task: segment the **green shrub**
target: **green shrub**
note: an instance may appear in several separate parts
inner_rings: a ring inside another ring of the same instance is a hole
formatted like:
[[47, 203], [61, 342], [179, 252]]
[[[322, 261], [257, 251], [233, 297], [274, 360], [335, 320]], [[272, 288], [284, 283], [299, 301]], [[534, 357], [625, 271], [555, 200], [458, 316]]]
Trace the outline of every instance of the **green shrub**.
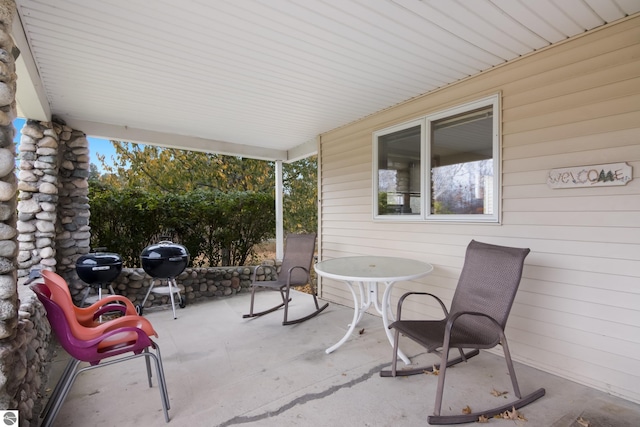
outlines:
[[93, 182], [90, 187], [91, 231], [91, 248], [103, 247], [122, 256], [125, 267], [140, 267], [139, 255], [145, 247], [161, 240], [169, 240], [184, 245], [191, 255], [191, 266], [218, 266], [243, 265], [251, 254], [254, 245], [274, 236], [274, 198], [271, 194], [248, 192], [223, 192], [199, 189], [181, 194], [152, 193], [134, 189], [110, 189]]

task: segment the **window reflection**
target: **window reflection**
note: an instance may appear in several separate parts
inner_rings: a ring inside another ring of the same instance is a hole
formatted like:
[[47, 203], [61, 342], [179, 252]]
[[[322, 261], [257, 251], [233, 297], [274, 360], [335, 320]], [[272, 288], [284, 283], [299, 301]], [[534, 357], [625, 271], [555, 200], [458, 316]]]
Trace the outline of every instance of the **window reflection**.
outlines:
[[493, 115], [491, 106], [481, 109], [432, 122], [431, 152], [431, 214], [493, 214]]
[[419, 125], [381, 136], [378, 141], [378, 202], [378, 215], [413, 214], [418, 216], [421, 212], [420, 161], [421, 127]]

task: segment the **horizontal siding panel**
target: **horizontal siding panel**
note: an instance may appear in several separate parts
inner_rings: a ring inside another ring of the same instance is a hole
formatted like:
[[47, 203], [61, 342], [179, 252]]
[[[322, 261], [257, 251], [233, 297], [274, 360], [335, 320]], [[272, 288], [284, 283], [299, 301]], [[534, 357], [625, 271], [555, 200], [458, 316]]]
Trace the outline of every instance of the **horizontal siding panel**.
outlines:
[[[396, 245], [399, 250], [407, 250], [416, 254], [432, 254], [445, 255], [459, 258], [464, 255], [464, 251], [470, 239], [465, 235], [454, 236], [447, 234], [440, 235], [426, 232], [421, 232], [420, 229], [400, 231], [391, 228], [383, 229], [376, 228], [374, 233], [369, 228], [352, 226], [343, 228], [328, 227], [324, 230], [327, 237], [331, 237], [333, 241], [340, 241], [357, 240], [373, 247], [384, 245]], [[605, 258], [635, 260], [640, 260], [640, 242], [636, 241], [635, 244], [604, 242], [576, 241], [556, 239], [550, 237], [542, 238], [536, 233], [532, 233], [528, 239], [522, 237], [516, 242], [495, 236], [491, 236], [490, 243], [506, 245], [516, 245], [529, 248], [536, 253], [555, 254], [578, 255], [589, 257], [594, 256]]]
[[507, 70], [503, 70], [507, 76], [495, 76], [495, 78], [503, 77], [502, 83], [496, 83], [507, 93], [522, 93], [557, 82], [569, 82], [573, 85], [573, 79], [591, 73], [596, 70], [607, 69], [616, 65], [635, 61], [640, 37], [640, 29], [629, 22], [630, 25], [617, 28], [621, 31], [602, 38], [596, 41], [582, 44], [578, 38], [571, 43], [547, 50], [537, 55], [533, 55], [522, 61], [515, 63]]
[[415, 239], [442, 243], [463, 242], [459, 245], [466, 245], [471, 238], [493, 242], [500, 238], [507, 238], [512, 245], [519, 245], [523, 238], [540, 239], [563, 239], [580, 242], [605, 242], [630, 243], [637, 244], [640, 240], [640, 228], [612, 228], [591, 226], [582, 226], [532, 225], [514, 225], [502, 226], [494, 224], [465, 224], [443, 223], [414, 223], [376, 222], [373, 227], [370, 220], [355, 224], [336, 221], [324, 225], [324, 229], [329, 233], [342, 233], [347, 229], [365, 230], [369, 234], [387, 230], [412, 233]]
[[370, 198], [371, 192], [371, 179], [367, 180], [363, 180], [337, 181], [333, 184], [324, 183], [322, 186], [323, 192], [329, 193], [350, 190], [358, 190], [362, 193], [368, 195]]
[[503, 131], [503, 146], [508, 147], [532, 144], [548, 141], [555, 141], [565, 139], [585, 136], [595, 134], [600, 134], [627, 129], [637, 129], [640, 122], [640, 113], [635, 111], [617, 115], [595, 118], [577, 123], [571, 123], [510, 134]]
[[371, 215], [355, 214], [327, 214], [323, 217], [323, 221], [344, 221], [345, 223], [352, 222], [358, 222], [367, 221], [371, 219]]
[[[331, 199], [326, 199], [321, 202], [323, 208], [336, 207], [340, 207], [344, 206], [345, 201], [341, 198], [329, 198]], [[355, 197], [350, 200], [350, 204], [357, 205], [363, 205], [370, 206], [370, 197]]]
[[[513, 92], [503, 98], [503, 110], [512, 114], [514, 110], [524, 114], [529, 110], [528, 105], [553, 98], [572, 94], [576, 92], [618, 83], [640, 75], [640, 66], [634, 62], [628, 62], [629, 58], [620, 56], [620, 52], [616, 51], [603, 55], [598, 58], [603, 64], [603, 68], [596, 69], [588, 66], [594, 64], [586, 64], [586, 74], [571, 77], [570, 85], [565, 80], [548, 82], [535, 88], [523, 91]], [[635, 45], [626, 48], [628, 56], [632, 57], [637, 54], [638, 49]], [[619, 63], [615, 64], [608, 61], [616, 61]], [[514, 118], [518, 118], [517, 114]]]
[[[503, 130], [505, 134], [511, 134], [520, 133], [543, 128], [572, 124], [577, 125], [598, 118], [623, 114], [640, 111], [640, 95], [634, 93], [627, 96], [607, 100], [599, 102], [595, 102], [577, 107], [563, 110], [561, 115], [556, 111], [550, 112], [516, 120], [511, 120], [503, 123]], [[630, 85], [629, 91], [637, 92], [638, 88]]]
[[[640, 17], [540, 52], [363, 119], [321, 137], [331, 153], [322, 162], [320, 221], [323, 259], [356, 255], [391, 255], [423, 260], [434, 264], [434, 271], [420, 280], [395, 284], [391, 299], [394, 306], [401, 294], [409, 289], [433, 292], [449, 306], [463, 265], [466, 246], [471, 239], [502, 245], [532, 248], [525, 262], [522, 282], [514, 304], [507, 332], [515, 359], [580, 382], [639, 401], [640, 392], [632, 390], [640, 380], [640, 178], [640, 50]], [[494, 93], [502, 94], [502, 135], [501, 224], [393, 220], [383, 221], [371, 218], [372, 201], [371, 136], [374, 131]], [[548, 171], [556, 168], [621, 162], [631, 164], [636, 176], [625, 186], [553, 189], [546, 184]], [[406, 316], [440, 318], [440, 307], [430, 298], [407, 302]], [[322, 290], [332, 297], [352, 305], [343, 284], [332, 283]]]
[[503, 212], [503, 221], [505, 224], [532, 225], [542, 225], [553, 224], [558, 226], [569, 225], [587, 226], [596, 224], [601, 227], [638, 227], [638, 212], [582, 212], [576, 211], [573, 212]]
[[[637, 311], [640, 306], [640, 289], [634, 289], [634, 292], [626, 292], [616, 291], [609, 289], [600, 289], [586, 286], [570, 285], [565, 283], [538, 281], [527, 279], [527, 286], [523, 285], [521, 291], [521, 299], [531, 304], [532, 296], [525, 293], [529, 292], [533, 294], [550, 296], [597, 304], [601, 304], [613, 307], [621, 307], [633, 311]], [[610, 280], [614, 281], [616, 277], [611, 277]]]
[[[510, 187], [519, 187], [519, 189], [526, 189], [537, 185], [534, 184], [540, 184], [544, 183], [546, 188], [549, 188], [546, 184], [549, 169], [544, 170], [538, 170], [518, 172], [517, 171], [503, 172], [502, 177], [502, 181], [503, 189]], [[516, 197], [520, 193], [515, 193], [515, 196], [510, 197]], [[506, 197], [503, 192], [503, 197]]]
[[[634, 111], [638, 109], [633, 100], [638, 98], [630, 95], [640, 94], [640, 77], [636, 77], [619, 82], [563, 96], [556, 96], [524, 106], [509, 109], [503, 108], [503, 122], [509, 123], [509, 127], [535, 128], [540, 125], [554, 125], [575, 121], [574, 117], [580, 120], [587, 120], [594, 117], [600, 117], [603, 111], [615, 114], [621, 112]], [[608, 110], [614, 104], [616, 111]], [[640, 75], [640, 65], [638, 67]]]
[[[546, 338], [555, 339], [560, 336], [562, 341], [571, 345], [583, 345], [587, 350], [600, 353], [598, 362], [602, 362], [602, 358], [607, 356], [611, 357], [610, 363], [606, 363], [602, 366], [617, 366], [623, 371], [632, 367], [628, 364], [637, 364], [640, 360], [640, 342], [624, 341], [616, 352], [610, 351], [616, 348], [616, 340], [604, 335], [592, 333], [587, 330], [581, 330], [562, 326], [541, 321], [533, 321], [530, 319], [524, 319], [514, 315], [510, 317], [507, 333], [511, 330], [517, 329], [519, 333], [524, 332], [530, 333], [542, 336]], [[589, 354], [581, 360], [591, 360], [593, 355]], [[615, 327], [613, 323], [609, 327]]]
[[[552, 206], [553, 202], [562, 197], [571, 199], [576, 198], [591, 197], [595, 198], [604, 197], [613, 197], [626, 196], [631, 199], [636, 195], [640, 195], [640, 186], [635, 180], [625, 186], [568, 188], [564, 189], [551, 189], [547, 184], [529, 185], [512, 185], [504, 187], [503, 196], [505, 203], [507, 199], [517, 199], [527, 197], [537, 199], [548, 199], [549, 206]], [[632, 163], [628, 163], [634, 167]], [[640, 162], [635, 163], [640, 164]]]
[[535, 291], [538, 282], [551, 282], [561, 286], [565, 284], [572, 285], [576, 285], [609, 291], [622, 292], [637, 294], [640, 293], [640, 285], [638, 276], [602, 273], [596, 273], [588, 271], [571, 270], [564, 268], [554, 268], [543, 266], [526, 265], [525, 271], [526, 275], [521, 285], [522, 289], [533, 292]]
[[593, 272], [614, 275], [619, 275], [636, 276], [640, 268], [640, 262], [633, 260], [614, 259], [597, 257], [587, 257], [575, 255], [553, 254], [548, 254], [532, 252], [527, 259], [528, 265], [546, 266], [544, 267]]
[[357, 181], [368, 181], [364, 186], [371, 188], [371, 168], [369, 164], [367, 164], [366, 167], [358, 167], [356, 168], [360, 170], [356, 170], [355, 171], [356, 167], [349, 169], [349, 173], [339, 175], [334, 173], [331, 176], [327, 176], [322, 179], [322, 184], [324, 188], [328, 188], [325, 186], [344, 182]]
[[[629, 197], [625, 194], [611, 195], [591, 195], [573, 196], [564, 191], [558, 191], [554, 194], [557, 197], [549, 198], [529, 198], [507, 199], [506, 194], [503, 203], [503, 211], [514, 212], [582, 212], [587, 211], [594, 212], [627, 211], [640, 211], [640, 188], [638, 197]], [[526, 194], [518, 193], [522, 197], [526, 197]], [[517, 190], [513, 193], [518, 194]]]
[[[584, 376], [594, 382], [602, 382], [606, 384], [615, 384], [619, 393], [636, 389], [640, 377], [636, 374], [640, 368], [639, 363], [632, 359], [620, 357], [613, 357], [604, 351], [588, 351], [582, 345], [567, 343], [563, 337], [557, 338], [549, 338], [534, 334], [528, 334], [522, 331], [518, 331], [518, 336], [523, 338], [522, 341], [509, 338], [513, 333], [508, 336], [510, 347], [518, 351], [523, 344], [529, 351], [534, 347], [529, 344], [535, 342], [535, 348], [545, 349], [544, 353], [550, 353], [554, 362], [554, 366], [558, 366], [561, 370], [560, 374], [565, 376], [570, 372], [575, 372], [578, 366], [580, 372], [589, 373]], [[527, 352], [528, 356], [537, 359], [548, 360], [538, 352]], [[615, 359], [619, 364], [612, 363]]]
[[[591, 165], [611, 163], [617, 163], [621, 161], [631, 162], [640, 160], [640, 144], [618, 147], [612, 147], [608, 149], [592, 150], [584, 151], [578, 154], [574, 153], [560, 154], [552, 156], [544, 156], [521, 159], [505, 160], [503, 163], [504, 172], [509, 173], [515, 171], [547, 170], [558, 168], [573, 166]], [[640, 113], [637, 118], [640, 119]]]
[[587, 135], [580, 137], [548, 141], [519, 146], [504, 147], [502, 156], [504, 160], [511, 159], [525, 158], [572, 153], [578, 154], [584, 151], [590, 151], [610, 148], [612, 139], [616, 141], [616, 145], [620, 147], [629, 146], [634, 146], [638, 144], [638, 127], [630, 129], [624, 129], [616, 131]]
[[[506, 332], [510, 347], [517, 348], [524, 345], [528, 347], [533, 344], [539, 348], [546, 348], [548, 352], [552, 354], [553, 358], [559, 358], [566, 357], [571, 359], [574, 364], [587, 364], [591, 365], [593, 369], [599, 369], [607, 372], [607, 377], [611, 378], [625, 375], [638, 376], [636, 373], [640, 363], [637, 359], [628, 354], [617, 354], [609, 352], [606, 348], [589, 348], [580, 343], [574, 343], [568, 334], [556, 334], [556, 336], [548, 336], [532, 333], [509, 325]], [[618, 382], [622, 388], [627, 388], [630, 384], [621, 378]], [[522, 339], [511, 338], [515, 336]]]
[[323, 162], [323, 171], [329, 174], [335, 170], [341, 170], [358, 164], [367, 165], [370, 171], [371, 165], [371, 153], [365, 153], [359, 152], [357, 153], [353, 153], [346, 155], [340, 156], [334, 161], [330, 163]]
[[640, 378], [632, 372], [640, 372], [640, 366], [629, 372], [611, 374], [610, 367], [605, 369], [592, 363], [576, 360], [573, 355], [555, 351], [556, 340], [549, 342], [535, 342], [533, 346], [527, 341], [519, 341], [509, 340], [510, 348], [515, 360], [537, 368], [575, 381], [593, 387], [599, 388], [609, 393], [636, 401], [640, 401], [640, 394], [636, 386], [640, 382]]
[[[350, 156], [363, 156], [368, 153], [371, 154], [371, 145], [354, 144], [350, 143], [355, 140], [364, 140], [365, 138], [361, 137], [353, 137], [346, 140], [328, 142], [325, 138], [321, 138], [322, 159], [324, 163], [332, 164], [334, 160], [341, 159], [346, 153]], [[366, 137], [371, 142], [371, 134]]]
[[[335, 199], [345, 199], [358, 198], [367, 197], [363, 193], [363, 189], [351, 189], [353, 190], [348, 190], [336, 191], [329, 196], [325, 197], [324, 202]], [[370, 206], [369, 202], [365, 203]], [[330, 211], [326, 213], [331, 213]], [[370, 197], [367, 199], [370, 200]]]
[[523, 322], [533, 322], [546, 319], [547, 322], [553, 325], [558, 325], [577, 330], [591, 332], [595, 334], [604, 336], [624, 342], [625, 346], [627, 342], [638, 343], [640, 337], [635, 334], [636, 329], [635, 326], [622, 323], [617, 323], [610, 319], [604, 319], [585, 316], [583, 312], [573, 313], [564, 310], [560, 311], [541, 306], [536, 306], [520, 303], [523, 299], [518, 295], [512, 311], [513, 316], [524, 319]]
[[323, 209], [326, 215], [337, 214], [335, 215], [348, 214], [366, 214], [371, 215], [371, 208], [369, 204], [362, 205], [358, 205], [351, 202], [346, 207], [343, 202], [342, 206], [324, 206]]
[[591, 242], [580, 242], [564, 240], [540, 239], [528, 245], [537, 253], [560, 254], [569, 254], [587, 257], [595, 257], [606, 259], [635, 260], [634, 261], [640, 260], [640, 243], [634, 244], [619, 244], [612, 242], [597, 243]]

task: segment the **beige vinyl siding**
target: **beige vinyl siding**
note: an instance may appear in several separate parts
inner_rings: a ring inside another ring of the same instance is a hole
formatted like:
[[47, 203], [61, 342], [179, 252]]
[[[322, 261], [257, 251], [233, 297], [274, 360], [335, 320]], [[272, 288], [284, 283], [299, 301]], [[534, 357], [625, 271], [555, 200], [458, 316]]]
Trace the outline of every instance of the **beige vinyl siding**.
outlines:
[[[435, 272], [420, 281], [396, 284], [392, 304], [407, 289], [423, 289], [438, 294], [449, 304], [462, 266], [465, 247], [471, 239], [493, 243], [531, 248], [507, 330], [514, 357], [521, 362], [640, 403], [640, 219], [640, 17], [636, 16], [523, 58], [320, 136], [320, 258], [327, 259], [342, 256], [371, 254], [410, 257], [433, 263]], [[372, 133], [380, 129], [497, 93], [501, 94], [501, 224], [382, 221], [372, 220]], [[550, 189], [546, 183], [547, 172], [552, 168], [626, 162], [634, 168], [634, 179], [625, 186], [588, 188]], [[351, 295], [341, 283], [324, 279], [321, 284], [321, 297], [340, 304], [352, 305]], [[439, 316], [439, 308], [431, 301], [412, 302], [407, 311], [412, 316]]]

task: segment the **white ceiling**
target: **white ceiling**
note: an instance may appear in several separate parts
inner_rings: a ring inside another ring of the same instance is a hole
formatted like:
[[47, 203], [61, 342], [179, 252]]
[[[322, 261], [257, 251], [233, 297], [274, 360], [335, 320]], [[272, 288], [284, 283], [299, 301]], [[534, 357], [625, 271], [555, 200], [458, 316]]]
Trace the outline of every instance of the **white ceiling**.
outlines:
[[14, 38], [21, 52], [17, 65], [19, 110], [22, 117], [47, 120], [54, 114], [88, 135], [268, 159], [292, 160], [316, 151], [316, 136], [381, 110], [640, 11], [640, 0], [226, 0], [16, 0], [19, 17], [14, 24]]

